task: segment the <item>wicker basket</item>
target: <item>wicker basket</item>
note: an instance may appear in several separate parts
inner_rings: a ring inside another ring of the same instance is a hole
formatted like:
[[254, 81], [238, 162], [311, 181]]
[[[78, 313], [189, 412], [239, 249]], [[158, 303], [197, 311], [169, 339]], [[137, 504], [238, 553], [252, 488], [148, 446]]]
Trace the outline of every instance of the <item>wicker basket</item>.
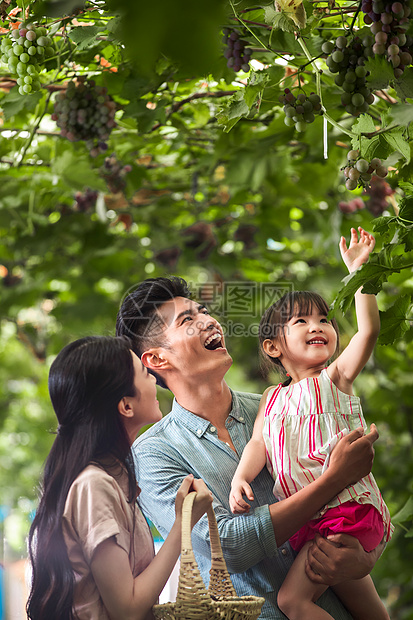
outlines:
[[183, 507], [180, 573], [176, 601], [172, 603], [160, 604], [153, 607], [154, 616], [158, 620], [257, 620], [264, 602], [264, 598], [253, 596], [237, 597], [223, 557], [215, 515], [212, 506], [208, 511], [208, 516], [211, 550], [210, 584], [207, 591], [202, 580], [193, 552], [191, 538], [191, 522], [192, 508], [196, 493], [192, 492], [185, 498]]

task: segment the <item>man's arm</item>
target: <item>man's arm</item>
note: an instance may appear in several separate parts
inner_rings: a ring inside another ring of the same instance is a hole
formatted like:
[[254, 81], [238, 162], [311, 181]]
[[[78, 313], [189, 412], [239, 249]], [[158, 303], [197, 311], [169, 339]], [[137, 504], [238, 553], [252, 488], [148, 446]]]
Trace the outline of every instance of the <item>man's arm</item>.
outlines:
[[[275, 555], [277, 548], [269, 512], [268, 505], [258, 507], [248, 515], [238, 517], [231, 514], [228, 507], [220, 501], [214, 489], [213, 476], [219, 476], [219, 469], [213, 471], [209, 477], [198, 467], [198, 463], [189, 463], [169, 446], [162, 445], [157, 438], [152, 438], [137, 446], [135, 453], [138, 481], [141, 491], [138, 501], [145, 515], [151, 519], [164, 539], [168, 533], [175, 519], [174, 498], [182, 478], [192, 472], [196, 478], [202, 477], [214, 496], [213, 506], [216, 516], [223, 553], [229, 572], [242, 573], [266, 558]], [[192, 540], [194, 551], [210, 559], [209, 527], [207, 517], [202, 517], [192, 530]], [[198, 460], [202, 465], [204, 461], [201, 455]], [[228, 498], [229, 483], [226, 492]]]
[[[230, 480], [226, 489], [219, 487], [223, 473], [219, 468], [219, 463], [208, 464], [207, 459], [201, 454], [189, 461], [164, 440], [155, 436], [137, 444], [136, 451], [138, 483], [142, 491], [139, 500], [145, 514], [152, 520], [164, 538], [174, 523], [174, 503], [176, 492], [183, 478], [191, 472], [197, 479], [202, 477], [214, 496], [214, 505], [224, 557], [230, 572], [244, 572], [262, 560], [275, 554], [277, 548], [310, 519], [314, 513], [345, 487], [370, 471], [372, 460], [372, 441], [378, 436], [377, 432], [355, 440], [358, 431], [354, 431], [341, 440], [333, 452], [330, 467], [321, 478], [290, 498], [270, 505], [260, 506], [247, 515], [233, 516], [227, 506], [219, 497], [229, 493]], [[192, 536], [194, 551], [210, 558], [208, 519], [203, 517], [194, 528]], [[187, 454], [191, 451], [185, 446]]]

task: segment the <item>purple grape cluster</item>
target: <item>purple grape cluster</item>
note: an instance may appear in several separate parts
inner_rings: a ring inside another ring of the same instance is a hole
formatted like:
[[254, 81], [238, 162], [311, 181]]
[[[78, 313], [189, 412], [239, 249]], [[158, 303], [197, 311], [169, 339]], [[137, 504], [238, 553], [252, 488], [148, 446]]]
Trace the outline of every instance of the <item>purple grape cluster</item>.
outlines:
[[373, 55], [371, 47], [373, 43], [372, 37], [369, 35], [362, 40], [357, 35], [352, 39], [342, 36], [337, 37], [336, 42], [326, 41], [322, 46], [322, 51], [327, 54], [326, 63], [332, 73], [336, 74], [335, 81], [336, 85], [342, 88], [344, 92], [341, 97], [341, 103], [349, 114], [356, 116], [368, 110], [369, 106], [374, 100], [374, 96], [368, 87], [366, 79], [369, 73], [364, 65], [367, 58]]
[[75, 210], [82, 212], [86, 212], [91, 210], [95, 207], [98, 195], [98, 192], [89, 188], [88, 188], [83, 192], [79, 192], [81, 191], [76, 192], [75, 197]]
[[249, 44], [241, 39], [240, 40], [240, 35], [237, 30], [232, 30], [228, 28], [223, 28], [223, 43], [228, 46], [224, 53], [225, 58], [227, 58], [227, 66], [237, 72], [242, 70], [247, 73], [250, 69], [249, 62], [252, 55], [252, 50], [245, 47]]
[[61, 135], [72, 142], [84, 140], [91, 156], [96, 157], [99, 153], [107, 150], [107, 141], [112, 130], [116, 124], [114, 119], [116, 110], [116, 103], [108, 96], [106, 87], [96, 86], [95, 81], [80, 80], [76, 83], [72, 81], [68, 84], [66, 91], [59, 93], [55, 100], [52, 118], [61, 130]]
[[374, 53], [380, 55], [386, 55], [394, 70], [394, 74], [396, 78], [400, 78], [406, 68], [412, 64], [412, 49], [413, 39], [411, 35], [406, 33], [409, 27], [411, 11], [408, 1], [404, 0], [362, 0], [362, 10], [365, 14], [364, 21], [369, 27], [375, 39], [372, 49]]
[[13, 74], [17, 74], [17, 83], [20, 95], [25, 95], [33, 93], [39, 90], [41, 86], [39, 75], [39, 64], [55, 55], [52, 39], [47, 34], [49, 33], [45, 27], [38, 27], [30, 23], [25, 25], [21, 24], [20, 28], [13, 30], [7, 35], [2, 37], [0, 51], [2, 62], [8, 65], [9, 71]]
[[116, 159], [115, 153], [110, 155], [111, 156], [105, 158], [104, 164], [101, 168], [101, 173], [106, 182], [110, 192], [115, 193], [115, 194], [124, 190], [126, 186], [126, 176], [132, 169], [132, 165], [124, 165]]
[[388, 171], [379, 158], [374, 158], [369, 162], [365, 159], [360, 157], [360, 154], [358, 150], [350, 150], [347, 156], [348, 164], [343, 169], [344, 175], [346, 179], [345, 185], [348, 190], [355, 190], [358, 186], [367, 187], [370, 185], [373, 175], [383, 178], [387, 177]]
[[303, 92], [298, 93], [297, 98], [287, 87], [278, 99], [284, 106], [285, 117], [284, 121], [287, 126], [294, 126], [298, 132], [303, 132], [308, 124], [313, 122], [315, 119], [315, 115], [322, 115], [322, 110], [320, 97], [316, 94], [312, 93], [308, 96]]
[[345, 201], [339, 201], [338, 206], [339, 210], [343, 213], [348, 214], [356, 212], [357, 210], [361, 210], [365, 208], [365, 204], [362, 198], [358, 197], [347, 202]]
[[395, 191], [384, 179], [377, 176], [373, 176], [369, 187], [365, 191], [366, 195], [368, 195], [369, 199], [366, 204], [366, 208], [376, 217], [379, 217], [389, 206], [387, 199], [387, 197], [393, 195]]

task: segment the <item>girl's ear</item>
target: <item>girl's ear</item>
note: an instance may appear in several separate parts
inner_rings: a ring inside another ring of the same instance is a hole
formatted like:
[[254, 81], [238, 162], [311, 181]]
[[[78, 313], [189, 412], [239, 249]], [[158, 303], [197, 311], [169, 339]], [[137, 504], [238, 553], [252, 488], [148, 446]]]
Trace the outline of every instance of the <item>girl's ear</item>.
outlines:
[[280, 348], [277, 343], [277, 341], [269, 339], [267, 339], [263, 341], [262, 346], [263, 349], [266, 354], [271, 357], [276, 358], [280, 357], [282, 352]]
[[118, 410], [121, 415], [127, 418], [133, 417], [134, 413], [132, 405], [129, 398], [128, 397], [124, 397], [119, 401], [118, 406]]

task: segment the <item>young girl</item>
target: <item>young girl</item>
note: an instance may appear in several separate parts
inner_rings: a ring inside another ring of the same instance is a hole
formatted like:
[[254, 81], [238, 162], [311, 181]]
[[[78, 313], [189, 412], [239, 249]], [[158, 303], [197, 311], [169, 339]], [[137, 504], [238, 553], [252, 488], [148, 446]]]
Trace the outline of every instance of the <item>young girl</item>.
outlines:
[[[328, 305], [318, 294], [309, 292], [288, 293], [266, 311], [260, 323], [260, 342], [263, 353], [290, 378], [283, 384], [268, 388], [263, 395], [251, 440], [246, 446], [232, 482], [230, 503], [233, 513], [249, 512], [249, 505], [243, 498], [253, 499], [250, 483], [266, 464], [275, 481], [274, 494], [279, 499], [287, 498], [319, 477], [327, 467], [331, 451], [343, 435], [361, 426], [366, 428], [358, 397], [353, 396], [352, 383], [371, 356], [379, 331], [379, 315], [375, 296], [362, 294], [360, 290], [355, 295], [358, 331], [344, 351], [326, 369], [326, 365], [338, 348], [338, 332], [336, 322], [327, 320]], [[314, 603], [328, 587], [314, 583], [306, 576], [305, 565], [308, 548], [317, 532], [326, 538], [339, 533], [356, 536], [366, 551], [371, 551], [384, 539], [389, 540], [392, 530], [389, 513], [373, 477], [369, 475], [343, 491], [290, 539], [293, 548], [299, 552], [279, 592], [277, 601], [280, 608], [290, 620], [325, 620], [332, 617]], [[388, 620], [388, 615], [375, 589], [371, 576], [337, 585], [333, 589], [356, 620]], [[360, 240], [355, 229], [351, 229], [351, 241], [348, 249], [344, 236], [340, 242], [340, 250], [345, 263], [351, 273], [366, 262], [375, 245], [374, 237], [359, 228]]]
[[52, 363], [49, 376], [50, 397], [59, 423], [56, 438], [45, 465], [42, 496], [29, 536], [29, 546], [33, 572], [31, 591], [27, 606], [28, 619], [37, 620], [82, 620], [153, 619], [151, 611], [173, 568], [180, 552], [180, 524], [183, 500], [190, 490], [197, 490], [193, 521], [194, 524], [212, 503], [212, 496], [203, 482], [190, 476], [185, 478], [176, 496], [176, 520], [168, 537], [155, 558], [152, 536], [148, 525], [136, 504], [137, 489], [131, 446], [142, 426], [161, 419], [154, 378], [130, 349], [130, 342], [121, 338], [87, 337], [67, 345]]

